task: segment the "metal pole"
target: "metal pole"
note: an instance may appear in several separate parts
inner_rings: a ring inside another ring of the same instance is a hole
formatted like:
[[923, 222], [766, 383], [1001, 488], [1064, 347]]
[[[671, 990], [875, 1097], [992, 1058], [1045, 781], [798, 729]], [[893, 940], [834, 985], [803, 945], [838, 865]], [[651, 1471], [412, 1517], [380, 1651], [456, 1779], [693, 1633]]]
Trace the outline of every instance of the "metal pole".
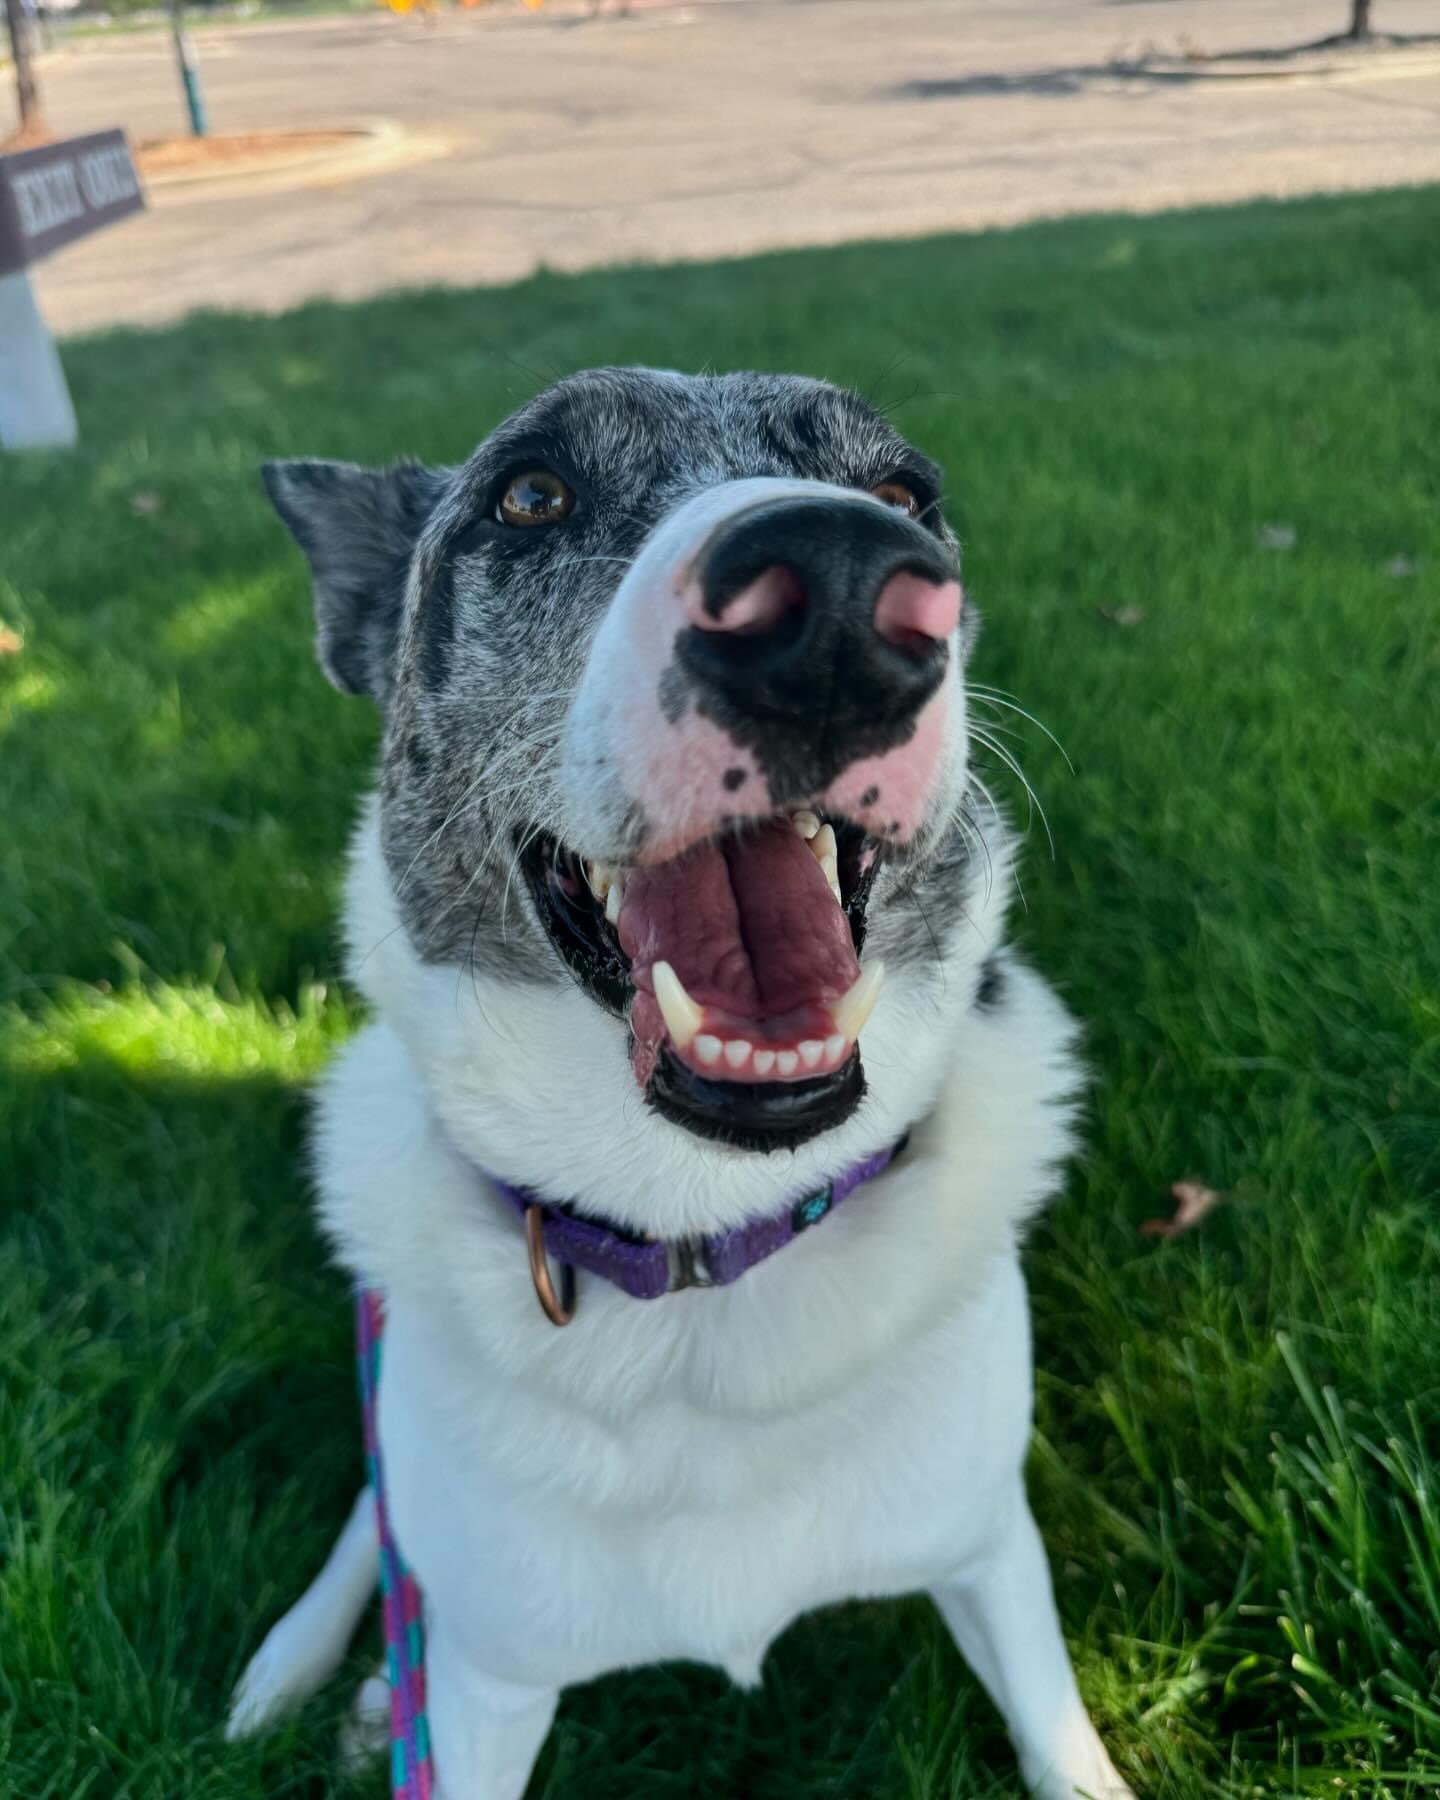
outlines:
[[[184, 25], [183, 0], [170, 0], [171, 25], [178, 67], [193, 136], [202, 137], [208, 133], [208, 122], [196, 55], [191, 41]], [[7, 0], [7, 4], [16, 5], [19, 0]]]
[[41, 126], [41, 112], [39, 90], [32, 62], [29, 23], [23, 0], [5, 0], [7, 19], [15, 69], [21, 137], [37, 133]]

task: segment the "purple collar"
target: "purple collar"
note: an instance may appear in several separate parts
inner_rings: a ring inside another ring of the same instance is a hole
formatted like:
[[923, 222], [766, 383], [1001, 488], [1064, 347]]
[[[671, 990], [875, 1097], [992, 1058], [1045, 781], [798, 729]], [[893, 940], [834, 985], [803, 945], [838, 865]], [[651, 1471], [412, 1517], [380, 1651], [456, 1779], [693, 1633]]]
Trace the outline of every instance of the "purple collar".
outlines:
[[[532, 1278], [542, 1310], [554, 1325], [568, 1325], [575, 1312], [575, 1270], [603, 1277], [634, 1299], [653, 1299], [688, 1288], [728, 1285], [828, 1216], [857, 1189], [882, 1173], [905, 1149], [908, 1133], [895, 1144], [851, 1166], [822, 1187], [790, 1203], [781, 1213], [716, 1234], [668, 1241], [651, 1239], [581, 1215], [562, 1203], [551, 1202], [497, 1179], [493, 1183], [525, 1223]], [[549, 1257], [562, 1264], [559, 1293], [550, 1275]]]

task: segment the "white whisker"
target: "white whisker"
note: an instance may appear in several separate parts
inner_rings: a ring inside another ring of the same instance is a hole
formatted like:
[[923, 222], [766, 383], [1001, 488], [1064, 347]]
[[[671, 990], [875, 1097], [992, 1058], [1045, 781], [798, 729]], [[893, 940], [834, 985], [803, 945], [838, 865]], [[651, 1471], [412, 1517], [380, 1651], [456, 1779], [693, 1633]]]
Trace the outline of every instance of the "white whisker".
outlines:
[[972, 736], [999, 758], [1021, 783], [1027, 794], [1032, 812], [1040, 817], [1053, 860], [1055, 853], [1054, 841], [1043, 806], [1031, 783], [1025, 775], [1018, 762], [1004, 746], [977, 726], [972, 724]]
[[1061, 754], [1071, 774], [1075, 773], [1074, 766], [1064, 746], [1055, 734], [1037, 717], [1016, 703], [1012, 697], [1000, 690], [967, 681], [966, 690], [969, 696], [1003, 707], [1031, 723], [1047, 737]]

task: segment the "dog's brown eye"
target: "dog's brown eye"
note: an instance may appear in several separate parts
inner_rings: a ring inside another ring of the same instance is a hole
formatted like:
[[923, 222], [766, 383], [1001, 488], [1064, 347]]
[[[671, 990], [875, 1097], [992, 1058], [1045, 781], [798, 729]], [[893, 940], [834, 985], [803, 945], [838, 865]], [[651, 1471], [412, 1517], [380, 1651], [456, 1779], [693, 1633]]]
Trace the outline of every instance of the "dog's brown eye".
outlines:
[[902, 511], [912, 517], [917, 517], [921, 509], [919, 500], [912, 490], [901, 481], [892, 480], [881, 483], [871, 490], [873, 496], [887, 505]]
[[551, 471], [536, 469], [525, 471], [511, 481], [498, 505], [497, 515], [502, 522], [518, 526], [534, 526], [554, 523], [568, 516], [575, 503], [575, 495], [563, 479]]

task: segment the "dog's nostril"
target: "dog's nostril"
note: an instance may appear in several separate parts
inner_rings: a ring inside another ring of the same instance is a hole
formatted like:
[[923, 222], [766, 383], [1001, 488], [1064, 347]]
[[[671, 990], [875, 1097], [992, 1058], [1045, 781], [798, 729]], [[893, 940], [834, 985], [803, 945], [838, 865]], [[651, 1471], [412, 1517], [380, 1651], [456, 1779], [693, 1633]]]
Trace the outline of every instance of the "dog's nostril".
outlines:
[[926, 650], [934, 643], [949, 638], [957, 627], [963, 603], [962, 591], [957, 581], [940, 582], [903, 569], [886, 580], [876, 603], [874, 622], [880, 636], [900, 649]]
[[776, 565], [763, 571], [754, 579], [728, 596], [718, 600], [713, 596], [697, 596], [690, 608], [690, 622], [702, 630], [748, 636], [760, 636], [774, 631], [790, 614], [803, 610], [807, 602], [807, 587], [798, 572], [787, 565]]

